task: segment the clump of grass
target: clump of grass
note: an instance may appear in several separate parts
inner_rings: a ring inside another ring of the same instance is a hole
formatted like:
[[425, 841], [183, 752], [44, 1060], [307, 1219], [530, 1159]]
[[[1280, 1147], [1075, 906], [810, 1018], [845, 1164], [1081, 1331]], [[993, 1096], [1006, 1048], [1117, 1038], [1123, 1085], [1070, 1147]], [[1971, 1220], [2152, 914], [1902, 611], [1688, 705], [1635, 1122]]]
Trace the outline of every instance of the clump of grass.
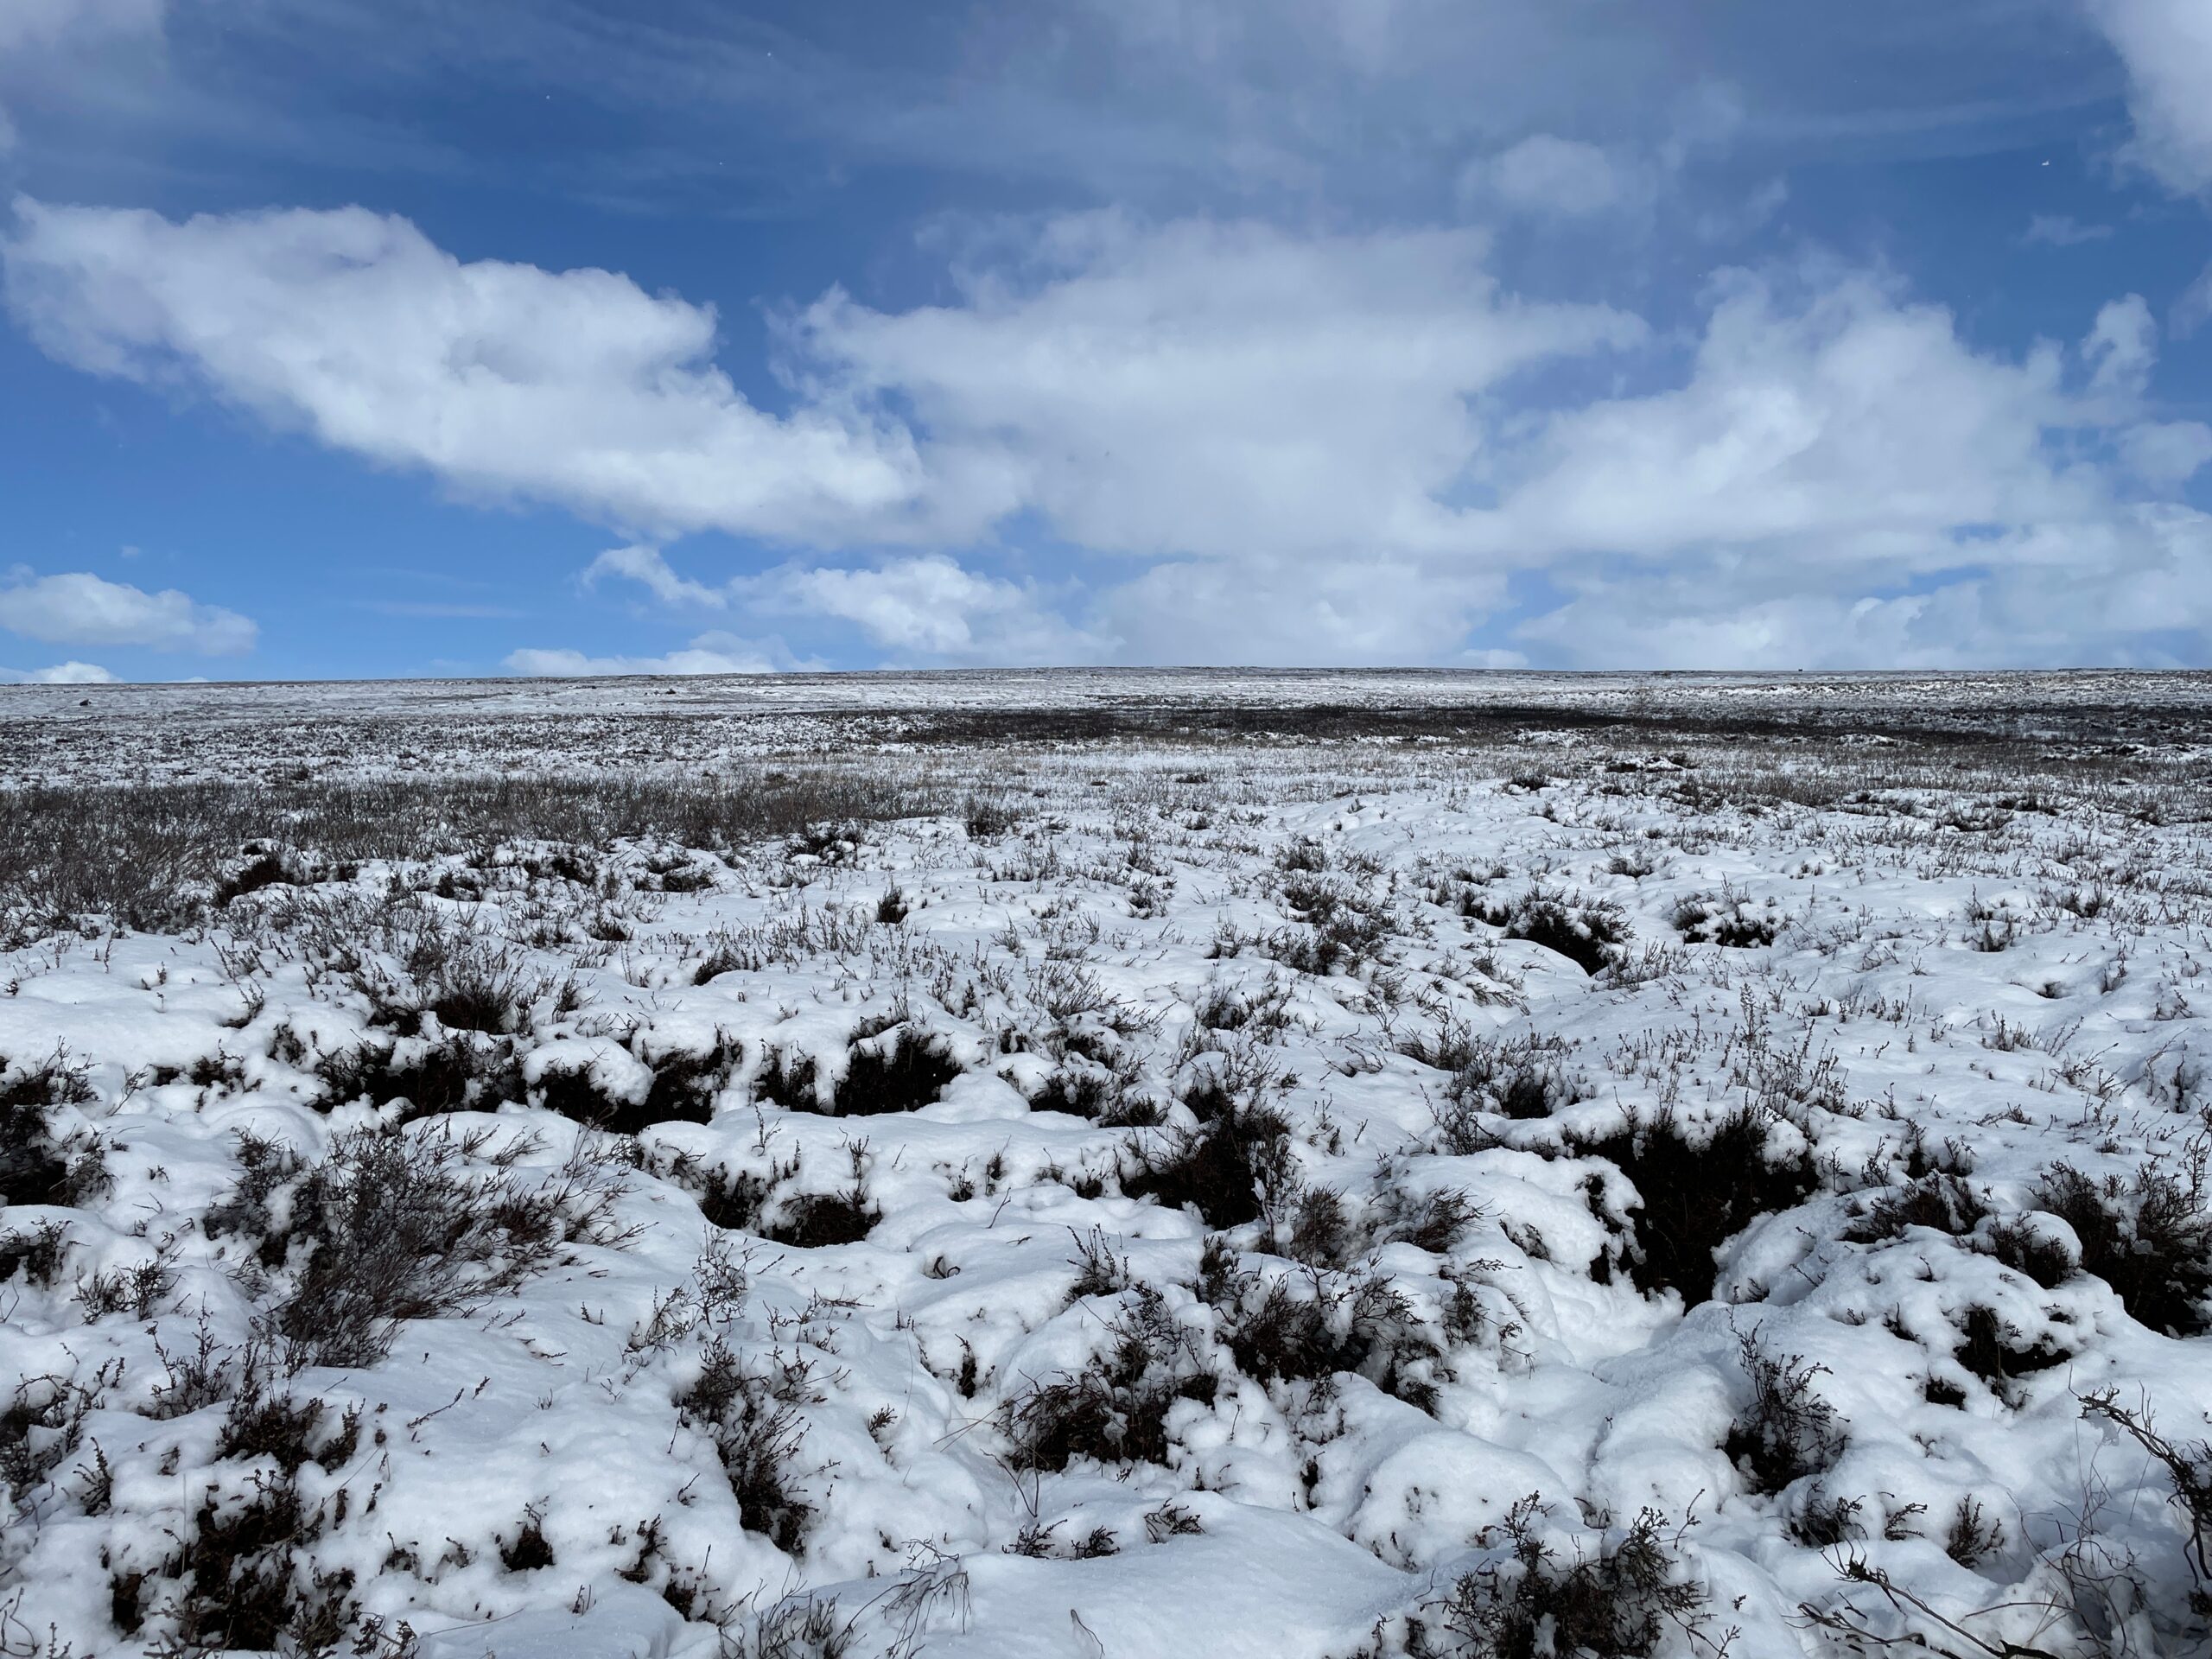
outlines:
[[632, 1136], [653, 1125], [671, 1122], [708, 1123], [721, 1090], [741, 1058], [739, 1044], [721, 1036], [704, 1052], [676, 1050], [649, 1058], [634, 1037], [630, 1047], [653, 1074], [643, 1098], [634, 1099], [608, 1092], [592, 1068], [549, 1067], [540, 1080], [537, 1103], [564, 1117], [604, 1133]]
[[1470, 891], [1463, 901], [1464, 913], [1502, 930], [1505, 938], [1537, 944], [1570, 959], [1593, 976], [1620, 960], [1630, 932], [1624, 911], [1612, 900], [1587, 899], [1582, 893], [1545, 888], [1540, 885], [1509, 902], [1486, 902], [1478, 892]]
[[1000, 1414], [1014, 1466], [1024, 1471], [1059, 1471], [1079, 1458], [1111, 1465], [1135, 1462], [1165, 1464], [1169, 1448], [1166, 1419], [1179, 1400], [1211, 1403], [1218, 1386], [1190, 1330], [1173, 1319], [1157, 1288], [1140, 1285], [1129, 1292], [1108, 1332], [1108, 1342], [1085, 1370], [1051, 1376], [1009, 1401]]
[[524, 1099], [525, 1092], [512, 1043], [482, 1041], [472, 1034], [456, 1033], [437, 1040], [399, 1039], [365, 1042], [315, 1058], [311, 1070], [325, 1087], [324, 1105], [334, 1106], [365, 1100], [380, 1109], [404, 1102], [397, 1122]]
[[714, 1444], [735, 1497], [744, 1529], [765, 1536], [787, 1554], [798, 1553], [817, 1514], [798, 1482], [794, 1465], [806, 1431], [797, 1407], [820, 1401], [813, 1391], [810, 1370], [803, 1362], [766, 1365], [747, 1364], [720, 1335], [709, 1339], [702, 1352], [698, 1375], [674, 1396], [677, 1409], [684, 1421], [705, 1433]]
[[1194, 1129], [1171, 1130], [1162, 1139], [1139, 1146], [1137, 1168], [1122, 1175], [1122, 1190], [1128, 1197], [1152, 1199], [1171, 1209], [1194, 1209], [1212, 1229], [1233, 1228], [1260, 1217], [1266, 1194], [1287, 1192], [1290, 1183], [1289, 1124], [1280, 1112], [1255, 1102], [1238, 1102], [1228, 1106]]
[[1202, 1268], [1201, 1292], [1221, 1314], [1223, 1338], [1240, 1370], [1262, 1382], [1312, 1382], [1349, 1372], [1363, 1376], [1383, 1390], [1425, 1408], [1433, 1402], [1435, 1346], [1408, 1300], [1378, 1273], [1353, 1276], [1310, 1268], [1301, 1274], [1266, 1275], [1239, 1269], [1225, 1251], [1211, 1257]]
[[1723, 1446], [1754, 1493], [1770, 1497], [1829, 1467], [1842, 1450], [1845, 1438], [1833, 1408], [1813, 1386], [1827, 1368], [1806, 1362], [1801, 1355], [1775, 1355], [1761, 1344], [1755, 1332], [1738, 1332], [1739, 1357], [1752, 1396], [1732, 1423]]
[[1733, 949], [1748, 949], [1771, 944], [1779, 930], [1779, 921], [1771, 912], [1754, 906], [1745, 896], [1725, 887], [1718, 894], [1703, 893], [1688, 894], [1677, 901], [1669, 915], [1669, 923], [1686, 939]]
[[845, 1071], [832, 1090], [831, 1109], [840, 1117], [911, 1111], [939, 1100], [945, 1087], [962, 1074], [963, 1068], [944, 1042], [902, 1026], [887, 1034], [862, 1039], [852, 1047]]
[[1587, 1075], [1567, 1064], [1567, 1045], [1561, 1039], [1531, 1033], [1508, 1039], [1484, 1038], [1449, 1030], [1412, 1051], [1412, 1057], [1431, 1065], [1448, 1061], [1452, 1076], [1435, 1115], [1445, 1150], [1463, 1154], [1496, 1145], [1496, 1138], [1481, 1121], [1486, 1113], [1522, 1122], [1547, 1117], [1563, 1107], [1592, 1096]]
[[0, 1203], [7, 1205], [51, 1205], [77, 1208], [105, 1190], [108, 1181], [102, 1147], [97, 1138], [82, 1131], [56, 1135], [53, 1122], [57, 1109], [89, 1103], [95, 1097], [83, 1067], [73, 1065], [59, 1049], [42, 1061], [29, 1065], [11, 1065], [0, 1058]]
[[1716, 1250], [1761, 1217], [1793, 1208], [1804, 1202], [1818, 1185], [1818, 1170], [1809, 1147], [1774, 1153], [1765, 1117], [1747, 1106], [1696, 1127], [1663, 1111], [1602, 1138], [1576, 1138], [1568, 1143], [1573, 1153], [1611, 1161], [1634, 1185], [1639, 1200], [1630, 1217], [1631, 1247], [1626, 1264], [1634, 1284], [1646, 1294], [1674, 1288], [1691, 1307], [1712, 1299], [1718, 1274]]
[[2175, 1338], [2203, 1335], [2212, 1326], [2212, 1220], [2198, 1192], [2171, 1171], [2149, 1162], [2139, 1166], [2129, 1179], [2113, 1174], [2100, 1183], [2070, 1165], [2060, 1162], [2045, 1171], [2035, 1192], [2040, 1207], [2066, 1222], [2081, 1242], [2081, 1267], [2112, 1287], [2134, 1319]]
[[289, 1287], [270, 1312], [269, 1326], [290, 1364], [366, 1365], [384, 1357], [401, 1321], [459, 1313], [511, 1290], [555, 1261], [563, 1244], [600, 1231], [613, 1193], [593, 1171], [577, 1166], [541, 1186], [524, 1185], [507, 1169], [478, 1172], [468, 1167], [481, 1142], [368, 1128], [339, 1136], [324, 1161], [306, 1166], [264, 1143], [246, 1143], [240, 1181], [202, 1224], [212, 1236], [237, 1233], [251, 1245], [255, 1264], [289, 1277]]
[[295, 1476], [256, 1471], [244, 1491], [208, 1490], [175, 1549], [151, 1573], [111, 1567], [111, 1613], [124, 1635], [137, 1636], [149, 1615], [144, 1603], [148, 1590], [166, 1582], [170, 1592], [150, 1611], [163, 1629], [156, 1649], [185, 1654], [244, 1650], [325, 1653], [332, 1651], [359, 1616], [351, 1570], [327, 1571], [314, 1564], [310, 1551], [332, 1524], [329, 1503], [308, 1503]]
[[1647, 1508], [1625, 1529], [1604, 1532], [1592, 1547], [1577, 1536], [1572, 1559], [1565, 1560], [1541, 1534], [1541, 1501], [1533, 1494], [1516, 1503], [1503, 1524], [1483, 1534], [1477, 1563], [1457, 1576], [1447, 1595], [1423, 1604], [1408, 1625], [1406, 1650], [1427, 1659], [1489, 1659], [1554, 1654], [1598, 1656], [1601, 1659], [1643, 1659], [1681, 1637], [1699, 1635], [1709, 1621], [1708, 1598], [1702, 1586], [1688, 1575], [1661, 1514]]

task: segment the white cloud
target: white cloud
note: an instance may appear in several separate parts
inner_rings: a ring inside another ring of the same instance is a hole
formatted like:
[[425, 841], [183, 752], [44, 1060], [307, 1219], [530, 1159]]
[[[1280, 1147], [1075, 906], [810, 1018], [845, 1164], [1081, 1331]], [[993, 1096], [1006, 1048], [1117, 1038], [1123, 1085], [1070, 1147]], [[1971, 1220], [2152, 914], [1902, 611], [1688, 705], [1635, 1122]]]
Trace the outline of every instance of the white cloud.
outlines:
[[0, 54], [76, 39], [156, 31], [161, 27], [163, 0], [6, 0], [0, 7]]
[[512, 672], [534, 677], [596, 677], [621, 676], [679, 677], [712, 675], [763, 675], [778, 673], [791, 666], [777, 652], [725, 632], [711, 632], [696, 636], [687, 647], [659, 656], [592, 656], [574, 649], [523, 648], [509, 653], [502, 664]]
[[[354, 453], [423, 467], [457, 487], [545, 499], [652, 536], [704, 528], [807, 541], [871, 562], [796, 560], [731, 582], [687, 575], [645, 538], [601, 554], [584, 584], [632, 583], [668, 609], [707, 617], [775, 616], [849, 630], [895, 662], [1455, 660], [1519, 571], [1541, 569], [1570, 597], [1517, 644], [1555, 658], [1647, 638], [1668, 617], [1683, 652], [1941, 653], [1946, 626], [2007, 627], [2007, 640], [2132, 637], [2207, 626], [2202, 594], [2175, 575], [2191, 534], [2146, 512], [2202, 465], [2203, 429], [2157, 419], [2146, 396], [2158, 343], [2149, 306], [2132, 295], [2103, 308], [2081, 343], [2007, 355], [1974, 349], [1946, 313], [1879, 275], [1817, 262], [1715, 277], [1683, 370], [1632, 315], [1507, 296], [1485, 271], [1484, 237], [1472, 230], [1301, 235], [1245, 222], [1142, 225], [1109, 213], [995, 229], [955, 266], [950, 302], [891, 313], [834, 291], [775, 325], [794, 413], [754, 409], [712, 364], [712, 314], [607, 273], [454, 262], [404, 222], [353, 211], [193, 219], [28, 206], [7, 254], [10, 302], [50, 352], [98, 372], [191, 382]], [[789, 665], [748, 639], [712, 633], [663, 657], [530, 649], [509, 660], [524, 672], [732, 672]], [[2027, 594], [2069, 595], [2050, 570], [2070, 563], [2082, 580], [2163, 592], [2161, 613], [2075, 609], [2026, 627]], [[1090, 582], [1010, 579], [999, 541], [1128, 559], [1128, 570]], [[1595, 358], [1619, 372], [1611, 397], [1523, 402], [1516, 375]], [[1961, 635], [1948, 646], [1962, 661], [1999, 647]], [[1668, 608], [1677, 576], [1706, 607]]]
[[1254, 225], [1185, 221], [1151, 229], [1101, 213], [1054, 221], [1013, 268], [963, 273], [963, 303], [885, 315], [830, 295], [793, 322], [795, 340], [850, 397], [898, 397], [928, 432], [955, 520], [994, 523], [1021, 511], [1039, 514], [1060, 538], [1102, 552], [1232, 556], [1440, 552], [1467, 543], [1459, 499], [1487, 443], [1481, 401], [1516, 372], [1548, 360], [1633, 344], [1643, 334], [1637, 320], [1606, 308], [1524, 302], [1502, 295], [1483, 267], [1484, 238], [1464, 230], [1302, 238]]
[[2212, 8], [2201, 0], [2088, 0], [2088, 11], [2120, 54], [2131, 78], [2130, 106], [2135, 126], [2134, 158], [2177, 194], [2212, 190]]
[[209, 655], [240, 655], [253, 649], [258, 632], [251, 620], [230, 610], [198, 603], [179, 590], [168, 589], [153, 594], [82, 572], [38, 576], [19, 566], [7, 573], [7, 585], [0, 588], [0, 626], [22, 636], [53, 644], [144, 646], [164, 651], [179, 650]]
[[[1948, 557], [1952, 536], [1972, 527], [2094, 513], [2102, 498], [2095, 479], [2053, 464], [2045, 437], [2086, 418], [2063, 389], [2064, 361], [2056, 348], [2039, 347], [2018, 362], [1974, 353], [1958, 337], [1947, 311], [1907, 302], [1889, 285], [1861, 273], [1816, 272], [1787, 282], [1739, 270], [1723, 276], [1688, 380], [1677, 389], [1589, 404], [1554, 416], [1516, 462], [1522, 475], [1494, 515], [1491, 542], [1502, 553], [1533, 559], [1587, 552], [1658, 556], [1707, 544], [1767, 550], [1800, 569], [1808, 561]], [[2101, 359], [2114, 372], [2127, 363], [2121, 340]]]
[[594, 588], [602, 579], [611, 576], [634, 581], [647, 588], [659, 602], [669, 607], [723, 609], [728, 603], [727, 593], [677, 575], [657, 548], [635, 544], [607, 550], [597, 556], [582, 574], [582, 581], [587, 588]]
[[756, 610], [771, 614], [832, 619], [857, 626], [872, 642], [903, 658], [1030, 664], [1090, 660], [1100, 654], [1100, 643], [1052, 613], [1047, 597], [1031, 586], [975, 574], [948, 556], [935, 555], [893, 561], [872, 569], [846, 569], [785, 566], [733, 586]]
[[[804, 397], [788, 419], [753, 409], [709, 361], [713, 314], [608, 273], [454, 261], [405, 222], [354, 209], [203, 217], [176, 225], [151, 213], [23, 204], [5, 253], [10, 305], [49, 353], [97, 373], [195, 384], [333, 446], [389, 463], [422, 466], [462, 490], [556, 501], [603, 520], [662, 533], [710, 528], [831, 545], [970, 541], [1025, 511], [1086, 547], [1140, 552], [1447, 548], [1460, 534], [1451, 497], [1482, 446], [1482, 424], [1468, 403], [1533, 363], [1635, 341], [1638, 322], [1605, 308], [1523, 302], [1502, 296], [1482, 269], [1483, 238], [1467, 231], [1303, 238], [1254, 226], [1185, 222], [1147, 230], [1106, 214], [1054, 221], [1011, 270], [968, 276], [963, 304], [887, 315], [833, 292], [788, 323], [782, 336]], [[912, 409], [922, 435], [881, 410]]]
[[1719, 558], [1686, 562], [1661, 573], [1589, 572], [1567, 603], [1516, 631], [1540, 659], [1577, 667], [1811, 668], [2170, 664], [2172, 640], [2195, 639], [2197, 652], [2212, 606], [2212, 517], [2171, 505], [2129, 509], [2109, 522], [2043, 526], [1991, 543], [1980, 566], [1906, 588], [1849, 579], [1799, 582], [1784, 569], [1740, 566]]
[[1583, 141], [1537, 133], [1503, 150], [1471, 162], [1459, 181], [1462, 199], [1471, 203], [1491, 201], [1523, 213], [1573, 219], [1649, 210], [1660, 187], [1657, 169], [1625, 153]]
[[2119, 440], [2121, 461], [2130, 473], [2155, 487], [2171, 488], [2180, 486], [2212, 461], [2212, 426], [2202, 422], [2186, 421], [2169, 423], [2144, 422], [2124, 431]]
[[[15, 68], [21, 73], [82, 73], [51, 60], [114, 38], [158, 35], [163, 20], [163, 0], [0, 0], [0, 72]], [[18, 135], [4, 108], [0, 108], [0, 155], [15, 146]]]
[[844, 411], [808, 410], [783, 420], [753, 407], [712, 363], [713, 310], [646, 292], [619, 274], [454, 259], [405, 220], [356, 208], [200, 216], [178, 225], [149, 212], [47, 206], [21, 200], [4, 258], [9, 306], [49, 354], [98, 374], [198, 385], [282, 427], [304, 429], [324, 444], [387, 464], [425, 468], [462, 492], [561, 503], [593, 517], [652, 529], [723, 528], [801, 538], [895, 513], [921, 486], [920, 464], [906, 434]]
[[2085, 224], [2066, 215], [2038, 215], [2032, 216], [2020, 239], [2024, 245], [2070, 247], [2109, 238], [2113, 233], [2113, 226], [2104, 224]]
[[71, 684], [115, 683], [118, 677], [105, 667], [73, 659], [31, 671], [0, 668], [0, 682], [15, 683]]
[[1029, 585], [976, 574], [945, 555], [892, 559], [870, 567], [847, 569], [789, 563], [715, 588], [678, 574], [655, 549], [633, 545], [601, 554], [583, 574], [588, 587], [612, 575], [636, 582], [671, 609], [721, 611], [741, 607], [753, 613], [851, 625], [872, 644], [904, 661], [1035, 663], [1090, 660], [1100, 655], [1100, 642], [1066, 623], [1052, 609], [1051, 596]]
[[2103, 305], [2082, 346], [2082, 356], [2092, 372], [2088, 395], [2105, 406], [2122, 412], [2138, 406], [2146, 392], [2158, 353], [2158, 329], [2148, 305], [2140, 296], [2132, 294]]
[[1403, 560], [1220, 561], [1165, 563], [1099, 596], [1097, 625], [1116, 640], [1117, 658], [1135, 662], [1183, 665], [1298, 665], [1325, 660], [1333, 664], [1390, 665], [1448, 661], [1483, 612], [1504, 598], [1504, 578], [1481, 570], [1437, 569]]
[[2173, 308], [2171, 325], [2176, 334], [2184, 335], [2192, 334], [2208, 321], [2212, 321], [2212, 264], [2208, 264], [2177, 300]]
[[2016, 360], [1976, 352], [1960, 338], [1949, 315], [1865, 274], [1809, 271], [1790, 280], [1739, 272], [1722, 281], [1689, 377], [1679, 388], [1564, 410], [1538, 430], [1496, 512], [1496, 545], [1543, 562], [1567, 601], [1520, 628], [1517, 641], [1538, 659], [1590, 666], [1827, 666], [2157, 660], [2166, 639], [2212, 628], [2212, 520], [2177, 504], [2131, 499], [2127, 480], [2169, 492], [2202, 463], [2206, 434], [2145, 416], [2157, 334], [2146, 304], [2133, 295], [2103, 307], [2077, 353], [2041, 346]]

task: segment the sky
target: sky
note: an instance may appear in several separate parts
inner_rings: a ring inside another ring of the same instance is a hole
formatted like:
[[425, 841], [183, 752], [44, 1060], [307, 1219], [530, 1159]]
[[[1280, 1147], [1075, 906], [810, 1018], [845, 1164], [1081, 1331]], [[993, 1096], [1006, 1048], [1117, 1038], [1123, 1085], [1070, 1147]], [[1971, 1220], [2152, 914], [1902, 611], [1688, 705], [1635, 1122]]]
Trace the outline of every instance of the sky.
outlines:
[[1068, 664], [1772, 669], [2212, 664], [2212, 0], [0, 0], [0, 679], [162, 680], [712, 672]]

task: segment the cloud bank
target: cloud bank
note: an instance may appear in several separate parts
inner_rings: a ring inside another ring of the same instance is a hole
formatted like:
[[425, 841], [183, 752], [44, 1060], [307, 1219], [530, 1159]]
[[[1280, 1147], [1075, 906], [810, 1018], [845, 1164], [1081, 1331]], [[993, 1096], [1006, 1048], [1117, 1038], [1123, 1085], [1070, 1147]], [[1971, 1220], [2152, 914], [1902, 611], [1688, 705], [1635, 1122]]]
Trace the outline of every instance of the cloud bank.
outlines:
[[130, 646], [218, 656], [238, 656], [252, 651], [257, 637], [257, 624], [236, 612], [199, 603], [175, 588], [152, 594], [83, 572], [38, 576], [24, 567], [16, 567], [0, 587], [0, 628], [41, 642], [67, 645]]
[[[553, 503], [632, 536], [588, 570], [677, 618], [774, 619], [860, 638], [892, 662], [1542, 660], [1774, 664], [1890, 661], [2160, 660], [2209, 621], [2205, 521], [2178, 494], [2212, 453], [2212, 429], [2161, 419], [2145, 393], [2160, 342], [2149, 306], [2130, 295], [2084, 320], [2082, 339], [2005, 355], [1969, 344], [1950, 315], [1882, 273], [1811, 257], [1715, 274], [1688, 336], [1615, 308], [1507, 291], [1478, 228], [1302, 234], [1249, 222], [1083, 213], [1001, 227], [950, 259], [947, 302], [889, 312], [836, 290], [771, 320], [781, 408], [749, 400], [716, 363], [714, 312], [611, 272], [455, 260], [404, 220], [352, 209], [195, 217], [22, 202], [4, 251], [8, 306], [48, 353], [95, 374], [195, 391], [338, 450], [426, 473], [467, 496]], [[655, 658], [535, 648], [510, 660], [526, 672], [727, 671], [777, 665], [747, 630]], [[671, 539], [713, 530], [782, 550], [761, 573], [731, 582], [681, 572], [663, 550]], [[1592, 212], [1603, 205], [1596, 162], [1577, 152], [1548, 179], [1579, 178]], [[189, 616], [181, 594], [137, 599]]]

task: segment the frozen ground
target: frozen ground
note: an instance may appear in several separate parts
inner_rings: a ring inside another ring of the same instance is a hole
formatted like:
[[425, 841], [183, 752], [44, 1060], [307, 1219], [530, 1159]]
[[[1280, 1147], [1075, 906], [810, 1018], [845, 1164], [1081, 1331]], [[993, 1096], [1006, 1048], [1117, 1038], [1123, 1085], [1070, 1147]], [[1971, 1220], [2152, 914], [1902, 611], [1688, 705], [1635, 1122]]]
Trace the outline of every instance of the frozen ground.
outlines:
[[1442, 1656], [1572, 1654], [2185, 1655], [2205, 1650], [2212, 1516], [2212, 1274], [2208, 683], [2193, 677], [1122, 676], [0, 690], [0, 1654], [268, 1649], [439, 1656]]

